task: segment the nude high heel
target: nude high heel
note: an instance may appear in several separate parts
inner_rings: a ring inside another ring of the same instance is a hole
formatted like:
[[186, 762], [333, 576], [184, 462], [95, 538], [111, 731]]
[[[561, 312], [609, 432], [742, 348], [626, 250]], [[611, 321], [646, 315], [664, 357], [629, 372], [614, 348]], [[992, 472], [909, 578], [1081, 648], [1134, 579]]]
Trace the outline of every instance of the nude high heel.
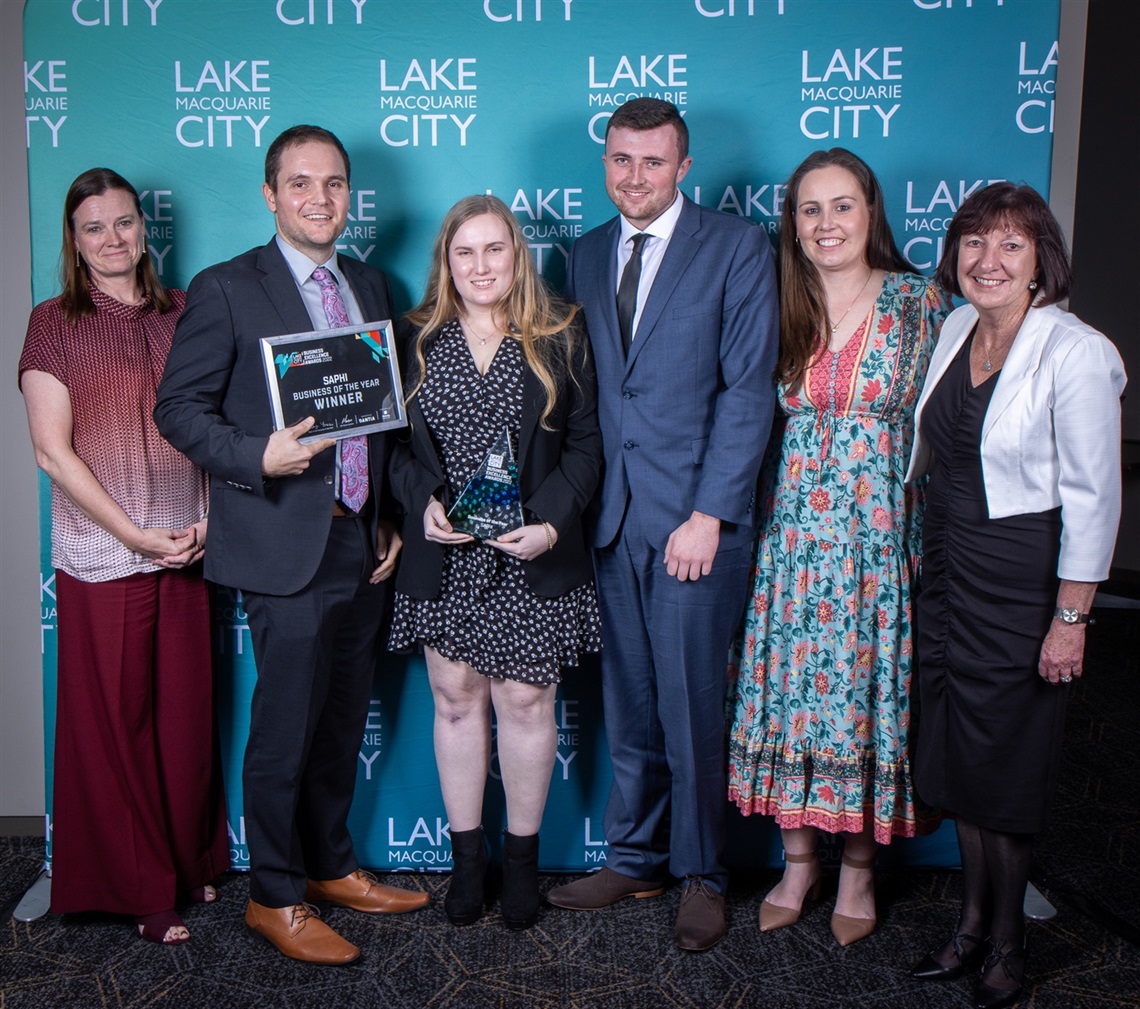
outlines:
[[[790, 908], [774, 904], [764, 899], [759, 908], [759, 928], [761, 932], [771, 931], [793, 925], [799, 920], [803, 908]], [[818, 853], [814, 851], [809, 853], [799, 854], [785, 852], [785, 861], [795, 863], [819, 863]], [[816, 901], [821, 897], [823, 878], [822, 867], [818, 876], [805, 896], [805, 901]]]
[[[877, 926], [877, 917], [861, 918], [852, 917], [833, 912], [830, 924], [832, 933], [841, 946], [847, 946], [872, 934]], [[851, 858], [845, 853], [842, 858], [842, 864], [857, 869], [874, 868], [875, 858], [860, 860]]]

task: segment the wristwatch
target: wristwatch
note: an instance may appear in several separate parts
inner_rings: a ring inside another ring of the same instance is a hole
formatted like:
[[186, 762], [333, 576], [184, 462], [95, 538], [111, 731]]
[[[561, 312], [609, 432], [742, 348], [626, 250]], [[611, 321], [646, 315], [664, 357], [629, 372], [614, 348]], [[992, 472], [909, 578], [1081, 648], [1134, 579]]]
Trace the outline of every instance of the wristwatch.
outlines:
[[1069, 608], [1057, 607], [1055, 611], [1054, 616], [1067, 624], [1087, 624], [1091, 622], [1091, 618], [1089, 613], [1083, 613], [1074, 608]]

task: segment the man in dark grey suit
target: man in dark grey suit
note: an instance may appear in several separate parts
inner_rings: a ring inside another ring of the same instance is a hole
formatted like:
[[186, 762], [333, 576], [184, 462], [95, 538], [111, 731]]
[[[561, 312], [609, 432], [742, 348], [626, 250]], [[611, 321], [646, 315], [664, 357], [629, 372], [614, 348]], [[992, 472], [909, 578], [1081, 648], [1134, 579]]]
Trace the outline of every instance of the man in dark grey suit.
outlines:
[[606, 814], [607, 866], [597, 874], [551, 890], [548, 901], [571, 909], [598, 909], [624, 897], [651, 897], [662, 892], [669, 874], [685, 881], [676, 926], [677, 945], [686, 950], [707, 950], [724, 935], [726, 874], [722, 861], [725, 807], [724, 696], [728, 648], [746, 603], [757, 477], [774, 410], [773, 375], [777, 345], [777, 301], [771, 248], [764, 231], [748, 221], [695, 206], [676, 189], [690, 168], [687, 127], [673, 104], [655, 99], [635, 99], [617, 109], [607, 127], [604, 161], [607, 191], [621, 214], [574, 243], [568, 273], [568, 296], [583, 304], [597, 371], [605, 472], [592, 517], [595, 572], [603, 619], [603, 701], [614, 779]]
[[251, 870], [247, 924], [292, 958], [317, 963], [347, 963], [360, 951], [321, 921], [305, 901], [325, 901], [372, 913], [408, 911], [427, 903], [427, 894], [386, 886], [359, 868], [346, 825], [376, 659], [379, 628], [401, 541], [382, 513], [386, 443], [380, 434], [355, 443], [351, 451], [329, 439], [302, 444], [313, 418], [274, 432], [258, 338], [392, 318], [390, 288], [385, 274], [335, 252], [349, 208], [349, 157], [338, 139], [322, 127], [298, 126], [285, 131], [267, 150], [263, 197], [276, 219], [276, 236], [267, 245], [205, 270], [192, 281], [158, 393], [155, 418], [162, 435], [211, 475], [211, 509], [204, 575], [213, 581], [242, 590], [258, 673], [243, 771], [244, 806]]

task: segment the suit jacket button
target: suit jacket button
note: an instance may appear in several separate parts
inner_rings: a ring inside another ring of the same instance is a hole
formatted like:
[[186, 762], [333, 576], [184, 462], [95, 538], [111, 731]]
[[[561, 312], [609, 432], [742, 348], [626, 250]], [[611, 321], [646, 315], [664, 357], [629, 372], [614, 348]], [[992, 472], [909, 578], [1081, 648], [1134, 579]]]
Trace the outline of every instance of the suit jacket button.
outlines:
[[332, 474], [324, 476], [324, 483], [329, 486], [332, 486], [334, 482], [334, 476]]
[[635, 444], [631, 441], [626, 441], [623, 446], [625, 450], [630, 450], [635, 448]]

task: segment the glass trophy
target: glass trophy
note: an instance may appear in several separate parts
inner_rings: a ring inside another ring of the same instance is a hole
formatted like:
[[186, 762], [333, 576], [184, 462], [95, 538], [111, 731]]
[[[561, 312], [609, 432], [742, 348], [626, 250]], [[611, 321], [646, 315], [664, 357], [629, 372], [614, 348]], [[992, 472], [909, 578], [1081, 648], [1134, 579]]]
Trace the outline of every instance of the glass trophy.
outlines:
[[523, 519], [517, 469], [510, 442], [509, 431], [506, 427], [447, 514], [454, 530], [469, 534], [480, 539], [494, 539], [523, 525]]

